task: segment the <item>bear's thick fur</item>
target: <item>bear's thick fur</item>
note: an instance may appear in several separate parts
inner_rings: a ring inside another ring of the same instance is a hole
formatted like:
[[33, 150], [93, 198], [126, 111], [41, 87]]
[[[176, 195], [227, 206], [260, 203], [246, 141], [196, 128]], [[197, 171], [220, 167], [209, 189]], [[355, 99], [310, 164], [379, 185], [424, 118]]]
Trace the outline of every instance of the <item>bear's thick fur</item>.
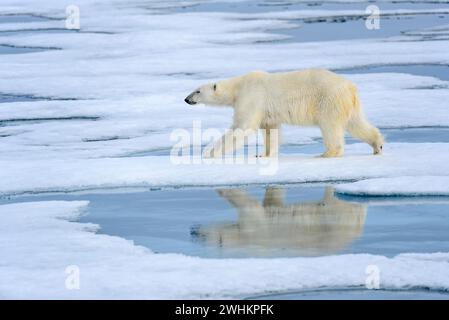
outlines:
[[232, 106], [234, 110], [234, 119], [232, 129], [217, 142], [212, 150], [207, 151], [209, 156], [218, 157], [241, 147], [244, 142], [241, 136], [246, 136], [254, 132], [258, 129], [264, 129], [265, 149], [265, 156], [271, 156], [278, 153], [278, 139], [271, 139], [269, 134], [278, 134], [281, 124], [303, 125], [307, 126], [316, 125], [321, 129], [325, 150], [322, 157], [335, 157], [342, 156], [344, 152], [344, 134], [346, 130], [353, 136], [362, 140], [372, 146], [374, 154], [381, 154], [384, 140], [378, 129], [370, 124], [365, 118], [362, 111], [356, 87], [352, 82], [330, 71], [322, 69], [309, 69], [301, 71], [281, 73], [270, 73], [259, 71], [252, 72], [245, 75], [220, 81], [202, 86], [190, 94], [185, 100], [189, 104], [202, 103], [212, 105]]

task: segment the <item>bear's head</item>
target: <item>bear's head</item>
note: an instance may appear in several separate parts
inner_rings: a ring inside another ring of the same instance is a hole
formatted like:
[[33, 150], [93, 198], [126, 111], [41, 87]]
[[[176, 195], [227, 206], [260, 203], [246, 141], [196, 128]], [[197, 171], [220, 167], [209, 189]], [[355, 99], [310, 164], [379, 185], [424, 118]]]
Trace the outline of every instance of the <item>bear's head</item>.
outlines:
[[198, 88], [186, 97], [184, 101], [190, 105], [200, 104], [224, 106], [228, 106], [233, 105], [234, 101], [234, 91], [233, 86], [230, 82], [225, 80], [213, 83], [209, 83], [202, 86]]

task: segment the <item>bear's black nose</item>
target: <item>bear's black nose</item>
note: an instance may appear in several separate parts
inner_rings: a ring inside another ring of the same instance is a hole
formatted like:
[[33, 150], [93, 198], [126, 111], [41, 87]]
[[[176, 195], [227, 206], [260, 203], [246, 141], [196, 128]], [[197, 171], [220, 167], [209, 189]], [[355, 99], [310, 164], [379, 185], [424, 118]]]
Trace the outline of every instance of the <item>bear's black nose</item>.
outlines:
[[189, 99], [189, 97], [188, 97], [184, 99], [185, 102], [190, 105], [195, 105], [196, 103], [196, 102]]

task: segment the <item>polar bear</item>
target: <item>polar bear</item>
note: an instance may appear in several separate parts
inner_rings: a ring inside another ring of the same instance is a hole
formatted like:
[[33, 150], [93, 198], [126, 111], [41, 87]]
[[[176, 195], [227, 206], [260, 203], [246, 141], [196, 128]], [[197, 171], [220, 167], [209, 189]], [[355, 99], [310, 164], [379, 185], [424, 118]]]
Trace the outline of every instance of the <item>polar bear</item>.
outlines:
[[278, 153], [278, 138], [272, 139], [271, 134], [278, 135], [281, 124], [303, 125], [307, 126], [314, 125], [319, 127], [322, 134], [325, 151], [321, 157], [338, 157], [344, 154], [344, 133], [346, 129], [351, 135], [368, 143], [373, 149], [374, 154], [381, 154], [384, 140], [379, 130], [368, 122], [363, 115], [356, 87], [352, 82], [333, 72], [323, 69], [308, 69], [300, 71], [277, 73], [271, 73], [260, 71], [256, 71], [237, 77], [203, 85], [186, 97], [185, 102], [191, 105], [201, 103], [208, 105], [229, 106], [234, 107], [234, 116], [232, 128], [222, 138], [217, 141], [212, 150], [208, 150], [208, 156], [219, 157], [243, 146], [245, 140], [242, 136], [246, 137], [260, 129], [264, 129], [265, 156], [272, 156]]

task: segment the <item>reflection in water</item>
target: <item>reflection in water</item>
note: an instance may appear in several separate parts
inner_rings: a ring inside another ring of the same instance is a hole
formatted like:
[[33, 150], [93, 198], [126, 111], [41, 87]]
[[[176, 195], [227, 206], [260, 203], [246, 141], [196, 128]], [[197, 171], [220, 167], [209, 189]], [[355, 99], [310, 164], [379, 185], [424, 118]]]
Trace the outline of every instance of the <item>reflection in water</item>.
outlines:
[[320, 201], [304, 202], [293, 204], [284, 204], [284, 188], [266, 188], [263, 204], [251, 197], [243, 189], [222, 189], [218, 190], [219, 195], [228, 201], [237, 209], [238, 219], [236, 223], [223, 223], [211, 226], [200, 226], [191, 233], [207, 244], [216, 245], [223, 248], [236, 248], [254, 251], [262, 255], [274, 250], [284, 249], [302, 255], [318, 255], [335, 253], [346, 247], [357, 237], [361, 234], [365, 220], [366, 205], [344, 201], [336, 198], [332, 187], [326, 187], [324, 196]]

